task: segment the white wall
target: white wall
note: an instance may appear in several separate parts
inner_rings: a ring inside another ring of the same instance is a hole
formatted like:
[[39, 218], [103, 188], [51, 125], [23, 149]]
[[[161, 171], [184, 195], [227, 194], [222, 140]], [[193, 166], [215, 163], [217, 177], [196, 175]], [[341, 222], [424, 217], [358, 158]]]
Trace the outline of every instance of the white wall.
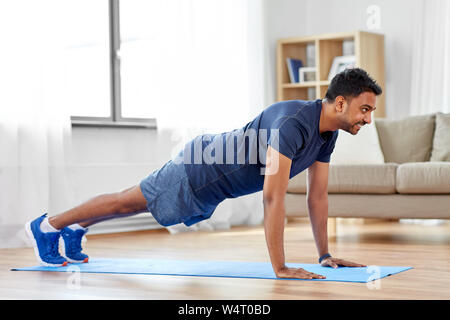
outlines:
[[94, 163], [99, 164], [148, 163], [152, 165], [158, 165], [170, 159], [170, 153], [175, 142], [172, 142], [170, 134], [152, 129], [128, 128], [96, 128], [76, 127], [72, 129], [72, 151], [71, 158], [73, 163], [82, 164], [89, 164]]
[[[70, 162], [68, 179], [72, 190], [70, 207], [77, 205], [93, 197], [101, 194], [117, 192], [138, 184], [143, 179], [170, 159], [175, 144], [169, 133], [148, 129], [120, 128], [98, 128], [76, 127], [72, 129], [72, 140], [71, 151], [69, 155]], [[96, 225], [91, 228], [91, 233], [110, 232], [144, 229], [159, 227], [151, 216], [147, 214], [123, 219], [118, 219], [109, 222]]]
[[[304, 0], [265, 0], [266, 35], [269, 48], [270, 63], [267, 67], [271, 74], [275, 74], [276, 40], [280, 38], [295, 36], [303, 36], [326, 33], [343, 32], [357, 30], [378, 32], [385, 35], [386, 108], [387, 118], [401, 118], [409, 115], [410, 86], [412, 47], [414, 39], [415, 22], [418, 16], [423, 0]], [[378, 5], [381, 10], [381, 25], [379, 30], [369, 30], [366, 24], [368, 16], [366, 10], [371, 5]], [[276, 88], [275, 83], [276, 79], [272, 78], [272, 87]], [[272, 97], [275, 97], [275, 92], [272, 88]]]

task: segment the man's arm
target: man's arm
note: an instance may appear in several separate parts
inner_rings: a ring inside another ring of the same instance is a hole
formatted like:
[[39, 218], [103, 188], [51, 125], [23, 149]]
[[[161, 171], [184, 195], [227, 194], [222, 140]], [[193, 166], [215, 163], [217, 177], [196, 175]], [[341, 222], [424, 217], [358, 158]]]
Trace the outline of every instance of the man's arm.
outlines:
[[284, 225], [285, 213], [284, 200], [288, 185], [291, 164], [291, 160], [285, 156], [269, 146], [266, 158], [266, 168], [263, 192], [264, 214], [264, 225], [267, 245], [273, 269], [277, 277], [284, 278], [300, 278], [305, 279], [320, 278], [324, 278], [323, 276], [314, 274], [300, 268], [288, 268], [285, 266], [284, 243]]
[[[328, 248], [327, 223], [328, 215], [328, 181], [329, 163], [316, 161], [308, 170], [307, 199], [308, 209], [313, 232], [319, 257], [329, 253]], [[365, 265], [330, 257], [322, 260], [321, 265], [336, 268], [339, 266], [358, 267], [365, 267]]]
[[319, 256], [322, 256], [328, 252], [327, 220], [328, 218], [328, 178], [329, 164], [327, 163], [317, 161], [308, 168], [307, 182], [307, 203], [312, 229], [316, 244]]

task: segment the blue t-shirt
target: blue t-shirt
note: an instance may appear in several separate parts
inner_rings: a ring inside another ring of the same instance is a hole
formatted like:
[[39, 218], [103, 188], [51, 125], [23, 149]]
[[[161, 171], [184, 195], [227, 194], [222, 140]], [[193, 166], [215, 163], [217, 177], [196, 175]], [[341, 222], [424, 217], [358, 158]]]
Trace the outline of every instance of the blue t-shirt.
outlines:
[[198, 136], [186, 144], [184, 150], [184, 164], [189, 181], [194, 193], [200, 201], [207, 205], [214, 207], [227, 198], [233, 198], [263, 190], [266, 154], [268, 145], [292, 160], [290, 172], [290, 179], [310, 166], [316, 161], [329, 162], [338, 135], [338, 131], [319, 133], [319, 124], [322, 107], [321, 100], [309, 101], [293, 100], [275, 103], [264, 110], [254, 119], [242, 128], [218, 134], [206, 134]]

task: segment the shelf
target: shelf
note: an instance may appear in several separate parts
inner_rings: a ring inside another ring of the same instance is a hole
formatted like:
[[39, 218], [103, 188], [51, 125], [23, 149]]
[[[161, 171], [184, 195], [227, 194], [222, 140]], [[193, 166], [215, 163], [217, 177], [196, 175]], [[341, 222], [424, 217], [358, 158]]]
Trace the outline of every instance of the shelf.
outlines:
[[312, 81], [300, 83], [288, 83], [282, 84], [282, 88], [286, 89], [293, 88], [303, 88], [314, 87], [318, 85], [321, 86], [327, 86], [331, 83], [329, 82], [331, 81], [325, 80], [321, 81]]
[[[385, 90], [384, 85], [385, 81], [384, 62], [384, 36], [380, 34], [362, 31], [354, 31], [350, 32], [333, 33], [302, 37], [296, 37], [279, 39], [277, 43], [277, 100], [309, 99], [314, 92], [314, 99], [322, 99], [325, 95], [330, 84], [328, 77], [331, 67], [335, 58], [345, 55], [355, 55], [355, 65], [367, 71], [377, 82], [383, 88], [383, 93], [377, 100], [377, 109], [376, 113], [377, 117], [385, 117]], [[299, 59], [303, 61], [305, 66], [316, 68], [316, 81], [305, 82], [301, 83], [290, 83], [290, 78], [288, 69], [286, 63], [287, 58]]]
[[298, 83], [294, 83], [284, 84], [283, 83], [282, 88], [286, 89], [293, 88], [302, 88], [315, 87], [317, 84], [318, 83], [314, 81], [310, 81], [308, 82]]
[[312, 36], [300, 37], [294, 37], [279, 39], [278, 42], [282, 44], [288, 44], [309, 43], [313, 43], [317, 40], [343, 40], [352, 39], [356, 38], [359, 34], [373, 34], [382, 36], [382, 34], [372, 33], [373, 32], [356, 31], [351, 32], [347, 32], [331, 33]]

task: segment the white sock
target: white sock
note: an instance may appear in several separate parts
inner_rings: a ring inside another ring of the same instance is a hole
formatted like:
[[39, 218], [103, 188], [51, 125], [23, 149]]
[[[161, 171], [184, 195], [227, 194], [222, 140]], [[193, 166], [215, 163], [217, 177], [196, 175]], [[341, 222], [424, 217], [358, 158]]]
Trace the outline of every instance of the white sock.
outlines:
[[77, 230], [82, 229], [80, 230], [85, 230], [87, 229], [83, 227], [77, 223], [73, 224], [67, 227], [73, 230]]
[[49, 222], [49, 218], [47, 217], [41, 222], [40, 227], [41, 231], [46, 233], [51, 232], [58, 232], [61, 231], [57, 229], [52, 226]]

